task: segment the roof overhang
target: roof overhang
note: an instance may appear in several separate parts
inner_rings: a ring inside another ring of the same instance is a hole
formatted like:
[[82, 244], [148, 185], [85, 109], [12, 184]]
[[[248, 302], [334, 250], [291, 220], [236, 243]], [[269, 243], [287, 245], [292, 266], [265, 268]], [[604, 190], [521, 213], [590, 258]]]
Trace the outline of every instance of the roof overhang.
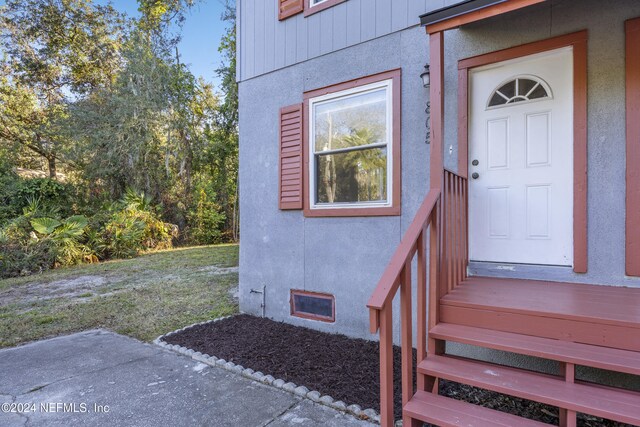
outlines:
[[421, 16], [421, 25], [425, 26], [428, 33], [433, 33], [447, 30], [458, 27], [465, 24], [485, 19], [545, 1], [546, 0], [466, 0], [450, 6], [432, 11]]

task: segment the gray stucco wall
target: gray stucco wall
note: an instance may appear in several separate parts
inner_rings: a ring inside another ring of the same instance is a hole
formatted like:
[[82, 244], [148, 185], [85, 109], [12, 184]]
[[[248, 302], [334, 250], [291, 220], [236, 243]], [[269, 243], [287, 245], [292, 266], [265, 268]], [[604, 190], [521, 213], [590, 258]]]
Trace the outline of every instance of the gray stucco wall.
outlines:
[[[428, 188], [429, 146], [425, 144], [425, 104], [429, 95], [418, 77], [424, 64], [429, 61], [427, 37], [421, 27], [412, 27], [260, 76], [240, 83], [240, 180], [242, 239], [240, 253], [241, 311], [259, 314], [261, 298], [249, 290], [266, 285], [266, 313], [269, 318], [369, 339], [366, 302]], [[525, 277], [640, 287], [640, 279], [624, 277], [625, 161], [624, 24], [625, 19], [640, 16], [640, 1], [619, 0], [615, 2], [555, 0], [449, 32], [446, 36], [446, 147], [453, 145], [452, 155], [445, 149], [447, 166], [455, 167], [457, 156], [457, 61], [462, 58], [584, 29], [589, 30], [588, 67], [588, 172], [589, 272], [578, 276], [567, 269], [533, 268], [514, 272]], [[278, 112], [280, 107], [301, 102], [305, 91], [395, 68], [402, 68], [402, 216], [387, 218], [305, 218], [301, 211], [279, 211], [277, 206]], [[335, 325], [289, 317], [290, 288], [333, 293], [336, 298], [337, 319]], [[478, 356], [489, 358], [494, 354], [478, 350]]]
[[[429, 152], [426, 142], [425, 110], [428, 91], [423, 88], [419, 76], [427, 59], [427, 39], [420, 27], [409, 29], [240, 83], [240, 176], [242, 239], [240, 252], [241, 310], [259, 314], [261, 297], [249, 291], [266, 285], [266, 311], [268, 316], [276, 319], [355, 336], [368, 337], [368, 315], [365, 306], [371, 292], [428, 189]], [[301, 211], [279, 211], [277, 202], [278, 168], [278, 112], [281, 107], [302, 102], [303, 92], [320, 87], [396, 68], [402, 68], [402, 173], [403, 177], [402, 216], [375, 218], [305, 218]], [[336, 324], [331, 324], [289, 317], [289, 292], [291, 288], [333, 293], [336, 298]]]

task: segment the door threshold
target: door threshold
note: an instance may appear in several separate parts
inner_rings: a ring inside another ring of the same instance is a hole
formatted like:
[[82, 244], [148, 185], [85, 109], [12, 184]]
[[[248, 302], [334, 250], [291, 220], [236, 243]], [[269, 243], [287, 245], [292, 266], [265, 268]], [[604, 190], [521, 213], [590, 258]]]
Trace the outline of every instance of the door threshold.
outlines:
[[565, 282], [575, 282], [576, 276], [571, 266], [545, 265], [524, 264], [477, 261], [470, 261], [467, 270], [469, 276], [480, 276], [504, 278], [554, 281]]

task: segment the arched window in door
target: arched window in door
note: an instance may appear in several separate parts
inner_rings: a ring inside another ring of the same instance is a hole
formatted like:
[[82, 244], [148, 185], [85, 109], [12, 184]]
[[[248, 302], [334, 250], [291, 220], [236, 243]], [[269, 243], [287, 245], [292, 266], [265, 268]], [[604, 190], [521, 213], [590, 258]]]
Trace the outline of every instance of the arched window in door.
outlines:
[[494, 108], [516, 103], [551, 98], [551, 91], [547, 83], [538, 77], [526, 75], [528, 76], [520, 76], [512, 78], [498, 86], [492, 93], [487, 104], [487, 108]]

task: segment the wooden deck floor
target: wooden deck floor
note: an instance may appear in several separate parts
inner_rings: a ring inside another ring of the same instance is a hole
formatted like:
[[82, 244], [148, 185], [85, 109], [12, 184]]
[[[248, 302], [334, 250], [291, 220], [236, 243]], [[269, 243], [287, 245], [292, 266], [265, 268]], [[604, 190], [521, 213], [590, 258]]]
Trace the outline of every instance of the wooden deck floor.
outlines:
[[470, 277], [441, 299], [442, 317], [443, 322], [472, 326], [517, 333], [640, 351], [640, 288], [632, 288], [524, 280], [480, 277]]

